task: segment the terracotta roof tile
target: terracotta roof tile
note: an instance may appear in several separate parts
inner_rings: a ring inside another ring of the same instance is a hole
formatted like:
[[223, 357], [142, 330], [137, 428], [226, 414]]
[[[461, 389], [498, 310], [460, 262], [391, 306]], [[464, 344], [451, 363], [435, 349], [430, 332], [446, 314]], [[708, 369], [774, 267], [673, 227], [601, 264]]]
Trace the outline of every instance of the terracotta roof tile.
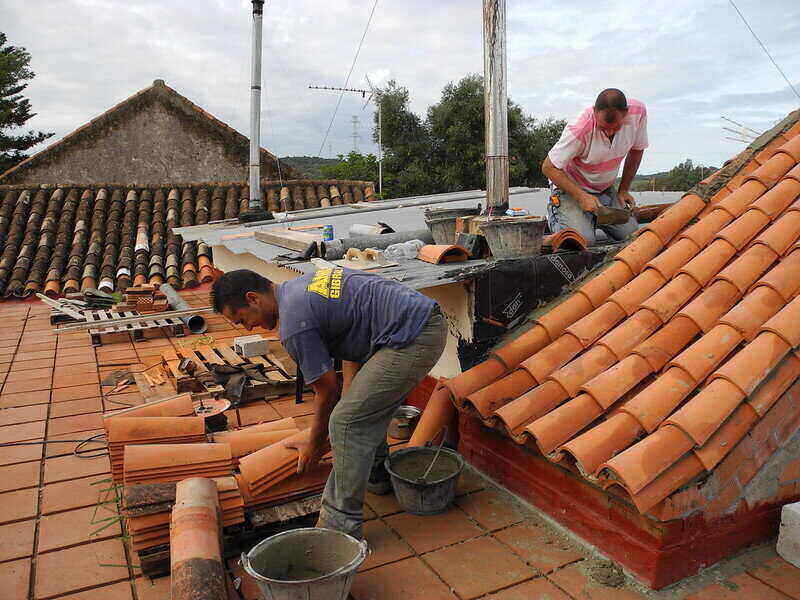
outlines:
[[[648, 263], [646, 267], [656, 270], [665, 280], [671, 279], [677, 272], [682, 267], [692, 258], [701, 251], [701, 246], [688, 238], [682, 238], [677, 241], [671, 246], [665, 250]], [[728, 217], [727, 213], [720, 211], [720, 213]]]
[[679, 240], [684, 239], [688, 239], [694, 242], [698, 249], [702, 249], [712, 240], [714, 236], [735, 218], [723, 209], [715, 209], [700, 220], [683, 231], [678, 237]]
[[631, 354], [605, 371], [599, 374], [581, 386], [580, 390], [591, 396], [604, 410], [609, 408], [653, 372], [652, 365], [642, 357], [636, 354]]
[[538, 382], [543, 382], [547, 377], [551, 373], [565, 364], [583, 350], [583, 346], [580, 341], [573, 335], [567, 333], [563, 335], [534, 355], [521, 363], [520, 367], [528, 371], [534, 378]]
[[[590, 302], [589, 309], [578, 315], [578, 301], [574, 301], [572, 310], [577, 316], [570, 315], [563, 320], [570, 318], [569, 323], [575, 322], [579, 318], [588, 313], [592, 306], [597, 308], [604, 302], [616, 291], [620, 289], [633, 278], [634, 274], [628, 266], [622, 261], [614, 261], [608, 267], [578, 289], [578, 293], [571, 297], [583, 296]], [[540, 321], [557, 310], [557, 308], [543, 316]]]
[[627, 447], [640, 436], [643, 430], [637, 420], [629, 414], [620, 412], [603, 422], [560, 446], [557, 451], [562, 457], [570, 456], [576, 461], [576, 465], [582, 473], [587, 476], [592, 474], [606, 461]]
[[771, 288], [763, 286], [755, 289], [727, 313], [719, 319], [719, 323], [729, 325], [735, 329], [747, 340], [753, 339], [761, 326], [784, 306], [785, 302], [781, 296]]
[[731, 217], [735, 218], [739, 216], [758, 198], [767, 190], [766, 186], [755, 180], [751, 180], [746, 183], [740, 188], [725, 198], [716, 205], [718, 210], [723, 210], [728, 213]]
[[641, 273], [620, 289], [609, 297], [608, 304], [616, 304], [626, 315], [632, 315], [639, 307], [644, 300], [649, 297], [657, 290], [666, 283], [665, 278], [660, 275], [656, 270], [647, 268]]
[[614, 258], [626, 264], [634, 274], [639, 274], [647, 263], [651, 260], [660, 252], [663, 247], [663, 243], [657, 235], [651, 231], [645, 231], [619, 252]]
[[797, 160], [787, 153], [779, 152], [762, 165], [746, 176], [745, 181], [755, 180], [761, 183], [768, 189], [773, 186], [797, 164]]
[[762, 332], [740, 352], [714, 373], [713, 379], [720, 378], [726, 379], [735, 385], [746, 395], [750, 394], [770, 375], [771, 371], [783, 358], [790, 351], [790, 346], [782, 337], [770, 332]]
[[620, 410], [636, 418], [642, 428], [648, 432], [655, 431], [661, 423], [694, 389], [696, 384], [691, 375], [681, 368], [671, 367], [658, 377], [651, 384], [624, 405]]
[[534, 387], [535, 382], [531, 375], [524, 369], [516, 369], [515, 371], [485, 387], [471, 394], [466, 398], [464, 403], [472, 406], [484, 419], [488, 418], [496, 411]]
[[616, 356], [617, 360], [622, 360], [640, 343], [653, 333], [661, 324], [659, 318], [649, 310], [639, 310], [632, 316], [615, 327], [601, 338], [596, 344], [607, 348]]
[[[554, 340], [561, 336], [565, 329], [567, 327], [592, 311], [594, 305], [587, 296], [579, 291], [562, 302], [553, 309], [538, 319], [537, 322], [547, 333], [549, 338], [549, 342]], [[601, 305], [607, 296], [598, 302], [597, 306]]]
[[496, 411], [495, 416], [501, 420], [506, 429], [510, 434], [515, 436], [521, 433], [525, 425], [547, 413], [570, 397], [565, 390], [556, 381], [546, 381]]
[[595, 401], [593, 397], [587, 394], [581, 394], [524, 427], [526, 433], [533, 438], [539, 449], [544, 454], [549, 454], [560, 445], [576, 435], [589, 424], [603, 414], [604, 408]]
[[[703, 445], [694, 449], [694, 452], [706, 470], [711, 470], [729, 453], [739, 440], [743, 438], [757, 420], [759, 416], [748, 403], [739, 404], [731, 415], [714, 433]], [[732, 392], [733, 397], [737, 397], [737, 392]]]
[[711, 436], [739, 405], [745, 396], [736, 386], [724, 379], [715, 379], [663, 423], [667, 425], [673, 425], [679, 428], [694, 440], [694, 444], [701, 446], [707, 442]]
[[754, 283], [756, 279], [768, 269], [779, 256], [767, 246], [760, 244], [756, 244], [748, 249], [723, 269], [714, 278], [713, 282], [724, 281], [732, 285], [742, 294]]
[[583, 347], [588, 347], [625, 317], [626, 313], [614, 302], [607, 302], [587, 315], [566, 328], [565, 332], [570, 334], [577, 338]]
[[702, 288], [692, 277], [684, 273], [679, 273], [676, 277], [642, 303], [641, 308], [646, 309], [659, 318], [662, 322], [666, 322]]

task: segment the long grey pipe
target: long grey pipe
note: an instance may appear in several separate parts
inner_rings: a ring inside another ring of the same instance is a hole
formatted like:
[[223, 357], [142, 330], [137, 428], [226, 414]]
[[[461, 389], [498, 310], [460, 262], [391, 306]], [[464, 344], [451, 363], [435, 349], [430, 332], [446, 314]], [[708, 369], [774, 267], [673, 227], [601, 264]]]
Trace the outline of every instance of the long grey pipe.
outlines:
[[419, 239], [428, 244], [432, 244], [434, 240], [429, 229], [422, 229], [412, 231], [339, 239], [320, 243], [322, 257], [329, 261], [343, 258], [349, 248], [355, 248], [362, 250], [369, 248], [384, 249], [393, 244]]
[[[185, 300], [176, 292], [172, 286], [167, 283], [162, 283], [158, 289], [164, 293], [174, 310], [191, 310], [191, 308]], [[192, 334], [199, 334], [204, 333], [207, 329], [207, 324], [203, 316], [199, 314], [185, 316], [181, 318]]]

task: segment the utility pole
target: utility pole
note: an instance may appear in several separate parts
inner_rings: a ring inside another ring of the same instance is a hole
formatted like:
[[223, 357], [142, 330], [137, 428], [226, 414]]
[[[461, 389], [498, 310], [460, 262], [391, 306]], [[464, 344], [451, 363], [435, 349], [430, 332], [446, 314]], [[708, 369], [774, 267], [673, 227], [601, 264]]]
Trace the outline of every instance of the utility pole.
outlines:
[[261, 198], [260, 173], [260, 132], [262, 33], [263, 11], [264, 0], [252, 0], [252, 7], [253, 23], [252, 27], [251, 76], [251, 81], [249, 171], [249, 210], [240, 215], [240, 221], [249, 222], [268, 219], [272, 217], [270, 213], [264, 210]]
[[359, 119], [357, 115], [353, 115], [351, 120], [353, 127], [353, 132], [351, 136], [353, 140], [353, 152], [358, 153], [358, 147], [359, 131], [358, 133]]
[[[363, 109], [374, 97], [378, 114], [378, 163], [379, 171], [378, 194], [382, 196], [382, 163], [383, 159], [382, 144], [382, 113], [380, 99], [378, 92], [372, 85], [368, 77], [366, 78], [370, 86], [370, 90], [350, 88], [345, 88], [326, 86], [309, 86], [309, 89], [344, 92], [359, 93], [366, 99]], [[354, 150], [357, 150], [356, 141], [357, 137], [354, 126]], [[354, 124], [357, 119], [357, 117], [353, 117]], [[367, 99], [367, 94], [371, 95]]]
[[506, 38], [506, 0], [483, 0], [483, 13], [484, 77], [486, 178], [487, 200], [487, 211], [494, 214], [503, 213], [508, 207], [509, 165], [508, 148]]

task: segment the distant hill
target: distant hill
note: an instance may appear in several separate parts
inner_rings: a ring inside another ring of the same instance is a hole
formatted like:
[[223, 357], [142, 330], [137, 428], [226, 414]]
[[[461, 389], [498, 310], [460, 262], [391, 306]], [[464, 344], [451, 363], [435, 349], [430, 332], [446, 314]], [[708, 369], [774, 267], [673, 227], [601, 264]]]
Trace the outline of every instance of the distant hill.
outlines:
[[302, 175], [302, 177], [312, 179], [323, 179], [322, 167], [337, 164], [341, 161], [337, 159], [307, 156], [288, 156], [279, 159], [292, 167]]

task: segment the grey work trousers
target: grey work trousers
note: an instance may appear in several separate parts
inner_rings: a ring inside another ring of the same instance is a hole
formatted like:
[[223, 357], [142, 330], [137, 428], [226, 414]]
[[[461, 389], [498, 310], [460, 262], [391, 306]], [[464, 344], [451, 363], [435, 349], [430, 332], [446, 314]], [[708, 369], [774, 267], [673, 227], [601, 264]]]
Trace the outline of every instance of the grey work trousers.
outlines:
[[[596, 245], [597, 217], [591, 212], [584, 211], [576, 199], [561, 189], [556, 189], [555, 194], [560, 202], [557, 207], [551, 200], [547, 205], [549, 229], [554, 233], [566, 228], [576, 229], [587, 241], [589, 245]], [[614, 241], [622, 241], [638, 229], [639, 225], [635, 217], [632, 214], [627, 223], [619, 225], [607, 225], [598, 227], [603, 231]], [[620, 201], [614, 188], [608, 188], [603, 193], [592, 193], [603, 206], [616, 208], [625, 208]]]
[[342, 531], [361, 539], [363, 535], [363, 504], [367, 483], [372, 467], [384, 461], [388, 455], [387, 430], [395, 411], [407, 394], [418, 384], [437, 362], [444, 349], [447, 332], [445, 320], [437, 307], [431, 314], [420, 333], [409, 345], [401, 348], [382, 348], [366, 361], [353, 379], [351, 385], [332, 411], [329, 423], [329, 433], [333, 454], [333, 469], [325, 486], [318, 525]]

